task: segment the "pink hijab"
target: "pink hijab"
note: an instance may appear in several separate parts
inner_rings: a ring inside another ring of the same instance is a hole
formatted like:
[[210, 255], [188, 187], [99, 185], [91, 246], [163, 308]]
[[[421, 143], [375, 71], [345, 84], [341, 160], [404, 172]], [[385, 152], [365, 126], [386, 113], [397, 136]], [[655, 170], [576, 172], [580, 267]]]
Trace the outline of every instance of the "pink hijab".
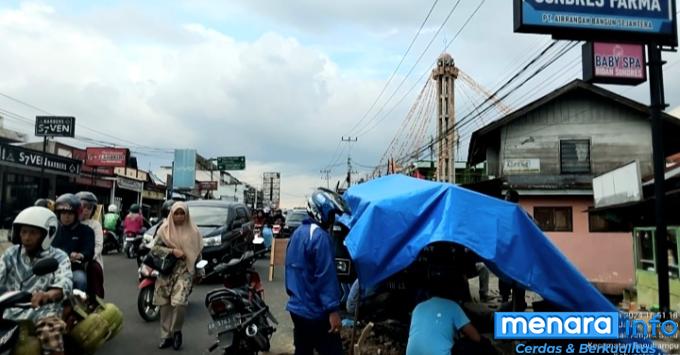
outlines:
[[[203, 239], [196, 225], [192, 222], [187, 204], [183, 202], [176, 202], [172, 207], [170, 212], [164, 223], [161, 226], [158, 233], [163, 243], [169, 247], [179, 249], [183, 251], [186, 257], [186, 262], [188, 269], [193, 274], [195, 270], [194, 265], [203, 248]], [[173, 217], [175, 211], [182, 209], [186, 215], [184, 224], [180, 225], [175, 225]]]

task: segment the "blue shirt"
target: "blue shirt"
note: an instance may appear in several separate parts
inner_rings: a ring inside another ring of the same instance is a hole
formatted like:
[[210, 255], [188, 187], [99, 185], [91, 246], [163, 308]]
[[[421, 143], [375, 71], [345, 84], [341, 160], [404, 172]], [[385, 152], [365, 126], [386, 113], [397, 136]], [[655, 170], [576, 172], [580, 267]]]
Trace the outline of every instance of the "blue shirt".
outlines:
[[341, 296], [339, 282], [336, 274], [333, 248], [329, 234], [310, 220], [306, 220], [295, 231], [291, 237], [287, 248], [285, 278], [286, 289], [290, 298], [287, 307], [288, 311], [298, 316], [312, 320], [318, 320], [326, 318], [331, 313], [339, 310]]
[[450, 355], [454, 344], [454, 335], [470, 322], [461, 307], [455, 302], [450, 300], [437, 297], [432, 298], [417, 305], [412, 316], [406, 355]]

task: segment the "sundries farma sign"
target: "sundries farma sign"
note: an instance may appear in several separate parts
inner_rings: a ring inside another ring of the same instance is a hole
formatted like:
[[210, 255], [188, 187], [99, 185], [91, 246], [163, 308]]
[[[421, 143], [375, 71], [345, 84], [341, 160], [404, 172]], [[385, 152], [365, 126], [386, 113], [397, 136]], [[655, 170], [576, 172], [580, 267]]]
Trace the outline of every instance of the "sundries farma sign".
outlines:
[[665, 45], [677, 45], [677, 33], [675, 0], [514, 0], [514, 26], [516, 32], [553, 34], [557, 38], [580, 40], [605, 40], [643, 42], [654, 42]]

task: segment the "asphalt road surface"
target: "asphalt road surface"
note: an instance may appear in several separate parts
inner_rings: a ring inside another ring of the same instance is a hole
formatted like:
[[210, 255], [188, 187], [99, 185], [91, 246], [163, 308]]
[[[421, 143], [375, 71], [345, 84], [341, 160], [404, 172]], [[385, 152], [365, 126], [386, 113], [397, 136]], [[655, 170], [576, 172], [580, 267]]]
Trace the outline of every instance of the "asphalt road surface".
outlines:
[[[207, 329], [210, 317], [204, 305], [204, 297], [209, 290], [220, 287], [220, 284], [200, 285], [195, 287], [191, 296], [183, 331], [183, 347], [178, 352], [171, 348], [162, 350], [156, 349], [160, 339], [160, 325], [158, 321], [147, 323], [139, 315], [137, 309], [137, 267], [134, 259], [127, 259], [124, 255], [112, 254], [104, 257], [106, 300], [117, 305], [124, 312], [124, 324], [122, 332], [110, 341], [104, 344], [97, 353], [102, 355], [165, 354], [173, 353], [194, 354], [211, 354], [206, 350], [214, 343], [214, 339], [209, 336]], [[289, 316], [285, 311], [285, 304], [287, 300], [283, 283], [283, 270], [278, 270], [275, 274], [275, 279], [271, 283], [267, 281], [268, 270], [267, 266], [268, 260], [259, 260], [254, 267], [259, 271], [265, 287], [265, 300], [280, 323], [272, 340], [272, 348], [270, 354], [288, 354], [293, 352], [292, 341], [292, 324]]]

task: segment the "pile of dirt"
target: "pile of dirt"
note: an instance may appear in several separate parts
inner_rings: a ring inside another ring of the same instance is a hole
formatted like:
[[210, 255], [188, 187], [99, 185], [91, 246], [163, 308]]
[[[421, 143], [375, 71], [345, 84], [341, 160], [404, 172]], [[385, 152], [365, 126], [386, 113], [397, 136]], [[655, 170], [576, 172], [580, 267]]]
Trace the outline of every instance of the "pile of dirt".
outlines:
[[[374, 323], [372, 329], [361, 345], [361, 354], [400, 355], [405, 354], [409, 331], [408, 326], [401, 323], [388, 321], [384, 322]], [[352, 328], [344, 328], [341, 333], [343, 344], [343, 348], [349, 352], [351, 348]], [[358, 342], [360, 336], [366, 325], [367, 324], [359, 324], [355, 337], [355, 343]]]

